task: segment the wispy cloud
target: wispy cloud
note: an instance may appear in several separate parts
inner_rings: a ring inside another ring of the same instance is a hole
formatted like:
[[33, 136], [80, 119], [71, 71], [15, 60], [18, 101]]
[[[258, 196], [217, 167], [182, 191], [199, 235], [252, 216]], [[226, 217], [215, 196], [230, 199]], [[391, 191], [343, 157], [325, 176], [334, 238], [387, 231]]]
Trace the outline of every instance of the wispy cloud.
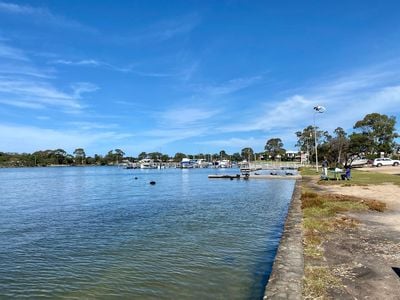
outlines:
[[74, 20], [68, 19], [63, 16], [55, 14], [47, 8], [41, 7], [35, 7], [27, 5], [24, 5], [7, 2], [0, 2], [0, 13], [4, 13], [18, 15], [24, 17], [29, 17], [33, 19], [35, 23], [42, 24], [50, 24], [54, 26], [70, 29], [78, 30], [93, 33], [98, 32], [95, 29], [80, 23]]
[[83, 107], [74, 96], [60, 91], [49, 84], [44, 82], [35, 81], [27, 79], [15, 79], [0, 77], [0, 101], [5, 104], [29, 108], [42, 108], [51, 106], [52, 107], [62, 107], [70, 109], [80, 109]]
[[168, 40], [178, 35], [186, 34], [190, 32], [200, 23], [200, 19], [199, 15], [195, 14], [191, 14], [181, 17], [168, 20], [161, 21], [153, 25], [148, 29], [148, 33], [149, 33], [155, 38], [161, 41]]
[[198, 93], [203, 94], [210, 96], [218, 96], [231, 94], [241, 90], [249, 87], [259, 82], [262, 78], [262, 76], [254, 76], [252, 77], [242, 78], [238, 78], [232, 79], [222, 83], [216, 84], [196, 84], [192, 86], [193, 90]]
[[76, 61], [66, 60], [62, 59], [58, 59], [58, 60], [51, 61], [50, 63], [57, 64], [70, 65], [75, 66], [73, 65], [80, 66], [99, 66], [105, 64], [103, 63], [93, 59], [80, 60]]
[[11, 47], [2, 43], [0, 43], [0, 58], [7, 59], [16, 60], [29, 61], [28, 57], [20, 50], [16, 48]]
[[114, 129], [118, 127], [118, 124], [106, 123], [102, 123], [83, 121], [75, 121], [71, 122], [68, 122], [68, 125], [75, 127], [80, 130], [86, 130], [84, 131], [99, 129]]
[[[253, 132], [260, 131], [265, 132], [270, 136], [284, 137], [293, 142], [295, 138], [294, 132], [301, 130], [308, 125], [312, 125], [316, 116], [316, 125], [331, 132], [337, 127], [351, 129], [355, 122], [369, 113], [375, 112], [400, 116], [400, 72], [397, 65], [382, 64], [361, 70], [350, 72], [346, 75], [333, 77], [329, 80], [314, 83], [312, 88], [298, 88], [298, 94], [292, 95], [281, 101], [273, 101], [267, 100], [255, 110], [249, 110], [243, 113], [249, 117], [240, 119], [234, 126], [222, 126], [217, 129], [223, 132]], [[324, 105], [327, 109], [324, 114], [315, 116], [312, 108], [317, 104]]]
[[53, 60], [48, 63], [53, 64], [72, 66], [79, 66], [94, 67], [103, 68], [115, 71], [122, 72], [129, 72], [133, 73], [137, 72], [133, 69], [133, 65], [129, 65], [124, 67], [117, 66], [103, 61], [101, 61], [94, 59], [88, 59], [76, 60], [56, 59], [58, 60]]
[[162, 126], [167, 126], [173, 128], [178, 128], [198, 125], [205, 121], [209, 120], [213, 117], [219, 113], [219, 111], [214, 109], [200, 108], [196, 108], [184, 107], [182, 108], [176, 108], [167, 110], [157, 115], [157, 119], [161, 122]]
[[11, 62], [5, 61], [7, 62], [0, 62], [0, 74], [6, 75], [19, 76], [38, 77], [36, 78], [50, 79], [55, 77], [54, 75], [54, 71], [51, 69], [44, 68], [40, 69], [32, 65], [28, 65], [25, 61], [23, 62]]
[[264, 147], [265, 143], [265, 139], [251, 137], [247, 138], [234, 138], [224, 139], [208, 140], [195, 143], [198, 144], [205, 145], [211, 147], [216, 147], [223, 148], [228, 151], [228, 148], [232, 149], [236, 149], [237, 152], [238, 150], [243, 148], [250, 147], [254, 149], [259, 149]]
[[97, 60], [93, 59], [73, 60], [58, 59], [49, 62], [50, 64], [54, 64], [72, 66], [81, 66], [101, 68], [119, 72], [128, 73], [144, 77], [171, 77], [178, 76], [182, 75], [178, 72], [173, 73], [161, 72], [142, 71], [137, 68], [134, 64], [132, 64], [125, 66], [119, 66], [102, 61]]
[[94, 148], [99, 144], [106, 140], [108, 147], [112, 147], [113, 144], [121, 143], [122, 140], [132, 137], [132, 134], [119, 133], [112, 131], [105, 131], [103, 130], [99, 132], [94, 131], [70, 130], [58, 130], [32, 126], [28, 126], [4, 124], [0, 124], [0, 147], [3, 151], [18, 152], [32, 152], [37, 150], [63, 148], [68, 152], [72, 152], [76, 147], [82, 147], [90, 151], [94, 152]]
[[[0, 43], [0, 58], [5, 56], [6, 60], [0, 60], [0, 103], [10, 106], [31, 109], [39, 109], [50, 108], [60, 110], [70, 113], [75, 113], [81, 111], [84, 106], [81, 102], [82, 94], [97, 91], [98, 87], [92, 83], [82, 82], [75, 83], [71, 85], [71, 91], [63, 91], [59, 88], [55, 87], [51, 80], [53, 77], [47, 69], [41, 69], [36, 68], [25, 52], [19, 49]], [[17, 62], [11, 63], [14, 58]]]
[[84, 93], [88, 93], [97, 91], [100, 88], [96, 85], [88, 82], [78, 82], [71, 85], [73, 92], [73, 98], [80, 99], [82, 94]]
[[190, 33], [199, 25], [201, 21], [201, 17], [195, 13], [185, 15], [181, 16], [176, 16], [172, 19], [166, 19], [155, 22], [142, 28], [142, 29], [135, 32], [131, 32], [126, 35], [116, 35], [109, 39], [115, 42], [120, 44], [133, 43], [137, 44], [158, 43], [167, 41], [179, 36], [180, 37], [186, 34]]
[[135, 143], [135, 149], [143, 149], [140, 151], [157, 151], [166, 145], [179, 141], [195, 138], [202, 138], [213, 130], [212, 126], [214, 122], [212, 120], [220, 111], [204, 108], [200, 108], [186, 107], [184, 108], [172, 108], [163, 112], [158, 112], [153, 114], [156, 126], [154, 129], [145, 130], [137, 133], [137, 139], [141, 142]]

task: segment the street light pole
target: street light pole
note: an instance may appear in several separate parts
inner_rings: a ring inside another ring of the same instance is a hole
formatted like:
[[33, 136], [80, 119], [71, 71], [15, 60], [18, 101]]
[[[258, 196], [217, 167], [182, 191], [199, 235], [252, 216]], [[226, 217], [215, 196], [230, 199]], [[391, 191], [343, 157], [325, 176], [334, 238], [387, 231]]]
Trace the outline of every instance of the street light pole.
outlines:
[[318, 148], [317, 139], [317, 135], [315, 121], [315, 117], [316, 113], [323, 113], [326, 109], [322, 106], [317, 105], [317, 106], [314, 107], [315, 112], [314, 113], [314, 119], [313, 117], [314, 123], [314, 134], [315, 150], [315, 154], [316, 168], [317, 173], [318, 171], [318, 155], [317, 146]]

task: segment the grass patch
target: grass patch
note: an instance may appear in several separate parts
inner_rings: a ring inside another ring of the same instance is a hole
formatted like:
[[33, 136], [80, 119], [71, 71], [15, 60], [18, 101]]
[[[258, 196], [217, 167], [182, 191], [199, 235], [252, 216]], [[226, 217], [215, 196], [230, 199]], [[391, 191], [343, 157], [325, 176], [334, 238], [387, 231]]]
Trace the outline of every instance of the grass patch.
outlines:
[[353, 219], [342, 216], [338, 216], [339, 213], [347, 211], [360, 211], [369, 209], [368, 205], [359, 201], [355, 201], [354, 199], [348, 200], [343, 199], [335, 195], [328, 195], [324, 198], [320, 197], [314, 197], [314, 194], [309, 199], [304, 193], [302, 197], [303, 203], [303, 208], [304, 248], [304, 254], [311, 258], [318, 259], [323, 256], [322, 243], [325, 240], [328, 233], [333, 232], [338, 229], [353, 228], [356, 226], [357, 222]]
[[304, 176], [320, 176], [321, 172], [317, 172], [315, 168], [305, 167], [300, 167], [299, 170], [301, 175]]
[[[332, 180], [320, 180], [319, 183], [325, 185], [336, 185], [349, 186], [358, 185], [364, 186], [372, 184], [379, 185], [389, 183], [400, 185], [400, 175], [380, 173], [371, 171], [363, 171], [355, 169], [351, 169], [351, 181], [334, 180], [333, 175], [328, 174]], [[302, 176], [306, 176], [315, 177], [319, 179], [321, 175], [321, 172], [316, 172], [315, 168], [307, 168], [303, 167], [299, 169]]]
[[[314, 169], [305, 168], [300, 171], [303, 176], [302, 187], [303, 192], [301, 197], [303, 214], [303, 237], [305, 265], [305, 270], [303, 298], [308, 299], [328, 299], [327, 292], [330, 287], [340, 287], [341, 283], [340, 279], [330, 272], [324, 260], [324, 242], [328, 240], [332, 233], [336, 231], [352, 229], [358, 225], [358, 221], [343, 214], [349, 211], [365, 211], [369, 210], [381, 212], [385, 210], [385, 203], [375, 200], [363, 199], [351, 196], [331, 194], [324, 193], [322, 189], [314, 184], [319, 180], [321, 174], [317, 174]], [[326, 181], [319, 181], [318, 184], [338, 184], [347, 186], [391, 183], [400, 184], [400, 176], [385, 174], [365, 172], [357, 170], [352, 170], [352, 180], [348, 181], [341, 181], [332, 180]], [[320, 188], [323, 192], [319, 192]]]
[[327, 299], [327, 295], [326, 292], [327, 288], [335, 287], [340, 286], [340, 280], [331, 273], [327, 267], [319, 266], [307, 266], [305, 269], [305, 279], [304, 284], [303, 297], [307, 299]]
[[328, 235], [336, 230], [349, 229], [356, 227], [358, 222], [342, 213], [349, 211], [361, 211], [372, 210], [382, 212], [385, 208], [385, 204], [379, 201], [373, 200], [366, 200], [351, 196], [322, 193], [318, 193], [313, 190], [311, 185], [306, 184], [311, 180], [309, 175], [303, 182], [303, 191], [301, 196], [303, 215], [303, 229], [304, 237], [303, 241], [305, 261], [305, 272], [303, 296], [306, 299], [314, 298], [327, 299], [327, 290], [332, 287], [339, 287], [341, 283], [339, 279], [332, 274], [327, 267], [321, 266], [323, 263], [324, 252], [323, 243], [328, 239]]

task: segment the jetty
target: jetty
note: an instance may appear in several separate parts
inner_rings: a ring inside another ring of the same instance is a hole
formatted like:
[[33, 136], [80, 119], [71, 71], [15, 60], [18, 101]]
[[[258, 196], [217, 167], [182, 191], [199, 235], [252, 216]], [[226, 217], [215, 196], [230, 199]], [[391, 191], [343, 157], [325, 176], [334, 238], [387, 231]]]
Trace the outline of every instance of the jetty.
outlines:
[[301, 178], [297, 171], [300, 166], [298, 163], [289, 162], [281, 163], [283, 162], [264, 163], [248, 163], [240, 165], [240, 174], [216, 174], [208, 175], [208, 178], [213, 179], [291, 179], [296, 180]]
[[301, 176], [299, 175], [277, 175], [265, 174], [261, 175], [253, 174], [238, 174], [234, 175], [224, 174], [212, 174], [207, 176], [210, 179], [290, 179], [295, 180], [301, 178]]
[[239, 174], [234, 175], [224, 174], [214, 174], [212, 175], [208, 175], [208, 178], [219, 179], [240, 179], [241, 175]]

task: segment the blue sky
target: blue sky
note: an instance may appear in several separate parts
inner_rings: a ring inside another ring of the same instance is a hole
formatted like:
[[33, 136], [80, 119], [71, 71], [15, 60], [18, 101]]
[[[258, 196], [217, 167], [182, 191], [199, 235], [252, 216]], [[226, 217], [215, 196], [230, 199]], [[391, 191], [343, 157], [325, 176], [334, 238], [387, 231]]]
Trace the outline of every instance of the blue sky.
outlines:
[[281, 137], [287, 150], [295, 150], [295, 132], [313, 124], [313, 107], [318, 104], [326, 107], [326, 112], [316, 116], [316, 125], [331, 132], [340, 126], [350, 133], [355, 122], [372, 112], [396, 116], [400, 128], [400, 7], [399, 1], [125, 1], [22, 1], [4, 2], [0, 1], [0, 151], [30, 152], [38, 150], [62, 148], [70, 152], [82, 146], [88, 154], [103, 154], [112, 149], [121, 148], [129, 155], [157, 151], [172, 155], [177, 152], [192, 153], [240, 152], [243, 147], [251, 147], [260, 152], [269, 138]]

